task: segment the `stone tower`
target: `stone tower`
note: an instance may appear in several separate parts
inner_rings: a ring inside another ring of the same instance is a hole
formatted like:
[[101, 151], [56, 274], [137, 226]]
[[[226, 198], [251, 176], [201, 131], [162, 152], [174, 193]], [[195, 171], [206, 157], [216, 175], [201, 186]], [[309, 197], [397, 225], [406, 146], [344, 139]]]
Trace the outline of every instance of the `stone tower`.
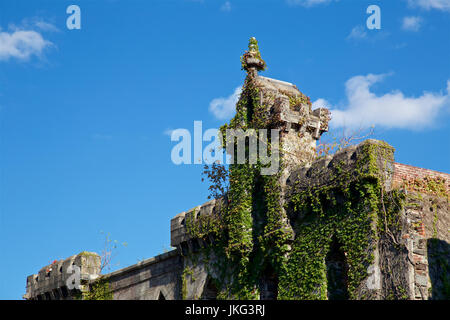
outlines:
[[[259, 117], [260, 121], [256, 121], [249, 127], [263, 127], [267, 129], [280, 129], [280, 136], [281, 152], [283, 159], [285, 178], [290, 170], [309, 164], [316, 158], [316, 142], [324, 132], [328, 131], [328, 123], [330, 119], [330, 111], [324, 107], [313, 110], [309, 97], [305, 96], [294, 84], [287, 82], [269, 78], [258, 75], [258, 71], [264, 71], [267, 66], [260, 53], [257, 41], [254, 37], [250, 39], [248, 49], [241, 58], [242, 69], [248, 72], [241, 96], [236, 106], [243, 106], [249, 114], [248, 118]], [[248, 95], [253, 100], [250, 104]]]

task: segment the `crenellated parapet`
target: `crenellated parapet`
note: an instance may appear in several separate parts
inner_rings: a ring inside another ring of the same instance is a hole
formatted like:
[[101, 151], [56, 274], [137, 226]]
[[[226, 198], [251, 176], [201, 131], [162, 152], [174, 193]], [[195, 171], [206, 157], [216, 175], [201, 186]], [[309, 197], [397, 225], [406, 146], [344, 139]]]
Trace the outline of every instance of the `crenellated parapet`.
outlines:
[[[79, 293], [89, 290], [88, 284], [99, 277], [101, 269], [101, 259], [99, 255], [95, 253], [86, 251], [63, 260], [55, 261], [51, 264], [44, 267], [40, 270], [38, 274], [34, 274], [27, 277], [26, 293], [23, 297], [28, 300], [65, 300], [72, 299]], [[77, 278], [79, 274], [79, 286], [77, 289]]]
[[191, 228], [197, 226], [205, 231], [207, 227], [206, 225], [199, 225], [199, 221], [208, 222], [212, 222], [220, 213], [220, 206], [223, 205], [222, 199], [214, 199], [180, 214], [171, 219], [171, 246], [179, 248], [182, 254], [187, 254], [190, 252], [197, 252], [200, 247], [203, 247], [208, 245], [214, 241], [213, 235], [206, 231], [205, 237], [197, 237], [192, 235], [195, 234]]
[[325, 108], [318, 108], [313, 111], [308, 97], [301, 93], [295, 85], [288, 82], [282, 81], [261, 76], [258, 76], [256, 80], [257, 87], [261, 89], [261, 104], [265, 105], [268, 110], [272, 125], [279, 128], [285, 132], [293, 131], [297, 132], [299, 136], [310, 134], [314, 140], [319, 139], [322, 134], [328, 130], [328, 124], [331, 118], [329, 110]]

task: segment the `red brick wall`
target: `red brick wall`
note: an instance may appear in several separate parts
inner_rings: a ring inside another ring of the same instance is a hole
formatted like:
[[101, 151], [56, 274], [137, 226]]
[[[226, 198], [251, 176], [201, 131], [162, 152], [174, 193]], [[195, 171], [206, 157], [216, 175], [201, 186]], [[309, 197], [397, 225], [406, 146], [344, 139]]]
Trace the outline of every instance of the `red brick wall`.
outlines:
[[440, 172], [431, 170], [398, 163], [394, 163], [394, 167], [393, 186], [398, 187], [403, 185], [405, 181], [417, 180], [421, 180], [428, 177], [431, 178], [439, 178], [445, 180], [446, 184], [447, 192], [449, 191], [450, 183], [450, 174]]

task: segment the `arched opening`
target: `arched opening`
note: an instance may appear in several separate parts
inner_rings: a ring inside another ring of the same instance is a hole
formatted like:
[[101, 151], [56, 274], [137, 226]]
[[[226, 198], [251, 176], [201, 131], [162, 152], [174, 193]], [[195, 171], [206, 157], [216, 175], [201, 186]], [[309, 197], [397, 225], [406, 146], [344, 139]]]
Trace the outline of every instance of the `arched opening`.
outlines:
[[166, 300], [166, 299], [163, 294], [161, 290], [159, 293], [158, 300], [162, 301]]
[[205, 282], [205, 286], [204, 286], [202, 294], [200, 298], [202, 300], [215, 300], [217, 299], [218, 291], [216, 286], [212, 278], [208, 276]]
[[60, 300], [61, 297], [58, 289], [54, 289], [53, 292], [53, 296], [55, 300]]
[[260, 281], [259, 288], [260, 286], [260, 299], [263, 300], [275, 300], [277, 299], [278, 291], [278, 277], [273, 268], [269, 263], [265, 268], [261, 278]]
[[65, 300], [69, 295], [68, 288], [66, 286], [62, 286], [61, 289], [62, 296]]
[[337, 238], [333, 236], [330, 247], [330, 249], [325, 259], [326, 263], [327, 273], [327, 295], [329, 300], [348, 300], [348, 265], [346, 257], [341, 244]]

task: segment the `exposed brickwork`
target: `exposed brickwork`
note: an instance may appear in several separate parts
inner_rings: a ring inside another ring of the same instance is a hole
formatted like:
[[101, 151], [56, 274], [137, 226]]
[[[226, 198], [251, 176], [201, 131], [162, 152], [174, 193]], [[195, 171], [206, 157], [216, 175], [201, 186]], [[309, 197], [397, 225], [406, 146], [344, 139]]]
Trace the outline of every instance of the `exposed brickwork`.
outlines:
[[436, 179], [442, 179], [445, 183], [446, 189], [448, 194], [450, 187], [450, 174], [448, 174], [428, 169], [421, 168], [409, 165], [398, 163], [394, 163], [394, 167], [393, 184], [394, 188], [404, 186], [410, 182], [416, 180], [421, 180], [429, 178]]

